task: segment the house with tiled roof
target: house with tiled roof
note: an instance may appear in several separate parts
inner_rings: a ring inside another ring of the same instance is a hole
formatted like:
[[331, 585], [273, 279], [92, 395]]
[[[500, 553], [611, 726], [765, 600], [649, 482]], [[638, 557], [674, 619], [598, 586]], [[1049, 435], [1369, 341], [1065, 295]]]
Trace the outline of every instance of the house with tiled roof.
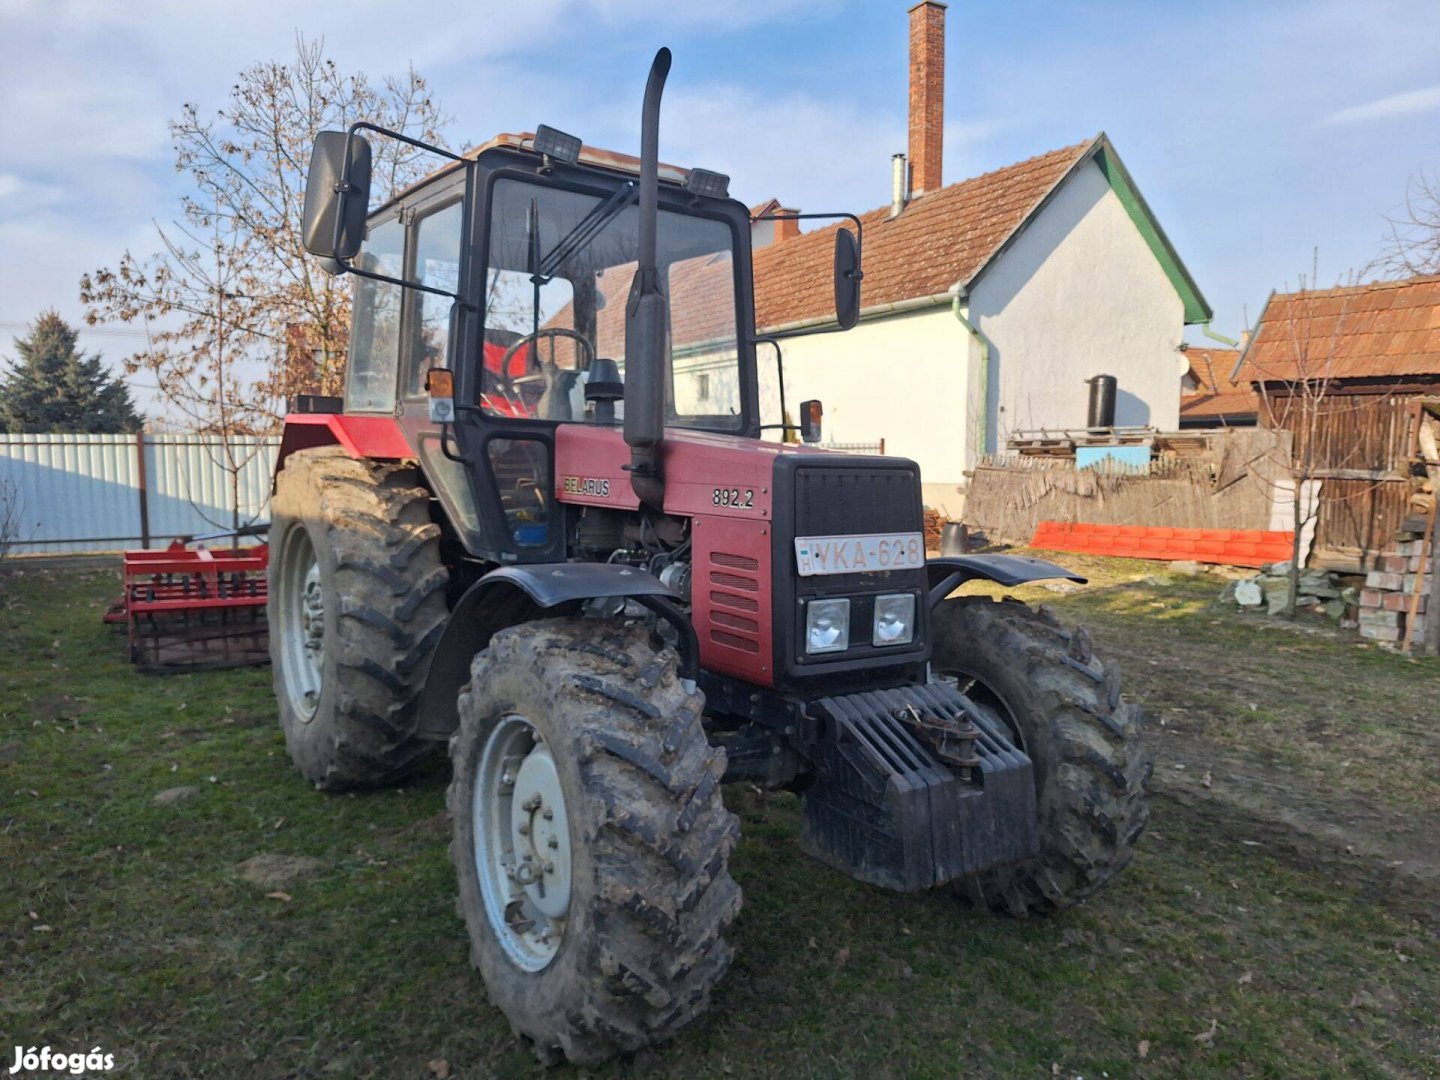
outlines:
[[1272, 294], [1263, 308], [1253, 336], [1235, 363], [1232, 378], [1256, 392], [1261, 425], [1293, 431], [1297, 453], [1311, 453], [1309, 472], [1319, 489], [1311, 565], [1359, 572], [1374, 553], [1385, 550], [1410, 512], [1417, 433], [1423, 404], [1440, 401], [1440, 275], [1324, 289]]
[[1183, 346], [1182, 350], [1188, 368], [1182, 378], [1179, 425], [1181, 429], [1209, 429], [1227, 427], [1253, 427], [1258, 423], [1259, 396], [1251, 380], [1246, 378], [1239, 364], [1240, 349], [1211, 348], [1200, 346]]
[[[1118, 379], [1116, 425], [1179, 426], [1179, 382], [1188, 366], [1179, 350], [1186, 324], [1207, 323], [1212, 312], [1105, 133], [956, 184], [942, 182], [944, 4], [928, 0], [911, 8], [909, 154], [897, 156], [891, 204], [861, 214], [863, 267], [861, 322], [849, 332], [783, 340], [787, 400], [818, 398], [824, 402], [828, 438], [840, 443], [885, 444], [887, 452], [918, 460], [925, 476], [927, 503], [958, 513], [966, 471], [1020, 430], [1084, 428], [1087, 420], [1088, 380], [1105, 373]], [[833, 323], [833, 226], [779, 238], [754, 250], [756, 318], [759, 331], [822, 330]]]

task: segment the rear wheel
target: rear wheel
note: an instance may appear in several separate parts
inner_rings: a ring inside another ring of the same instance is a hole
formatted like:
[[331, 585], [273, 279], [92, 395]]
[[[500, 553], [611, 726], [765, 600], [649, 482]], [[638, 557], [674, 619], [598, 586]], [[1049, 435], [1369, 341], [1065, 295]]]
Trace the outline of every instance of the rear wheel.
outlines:
[[646, 629], [578, 619], [536, 622], [499, 632], [473, 662], [471, 682], [459, 699], [460, 728], [451, 741], [453, 778], [449, 794], [461, 912], [469, 931], [472, 958], [493, 1002], [545, 1060], [591, 1064], [665, 1040], [705, 1009], [711, 990], [728, 968], [732, 952], [722, 935], [740, 907], [740, 893], [726, 866], [739, 826], [720, 800], [725, 753], [708, 745], [701, 725], [702, 695], [680, 683], [674, 651], [655, 648]]
[[272, 507], [268, 621], [273, 680], [288, 750], [300, 772], [320, 789], [335, 790], [382, 785], [404, 777], [433, 744], [415, 738], [417, 700], [426, 663], [448, 616], [443, 593], [448, 575], [439, 558], [439, 527], [430, 521], [427, 495], [414, 468], [355, 460], [338, 447], [301, 450], [289, 456], [277, 478]]
[[1141, 741], [1142, 713], [1138, 706], [1120, 700], [1118, 673], [1095, 653], [1086, 631], [1066, 629], [1046, 611], [1036, 611], [1016, 601], [967, 596], [942, 603], [935, 612], [934, 671], [953, 677], [978, 708], [1000, 721], [1033, 762], [1042, 846], [1038, 857], [962, 880], [956, 888], [978, 905], [1016, 916], [1068, 907], [1089, 896], [1113, 879], [1131, 860], [1135, 843], [1148, 821], [1147, 788], [1152, 769], [1151, 757]]

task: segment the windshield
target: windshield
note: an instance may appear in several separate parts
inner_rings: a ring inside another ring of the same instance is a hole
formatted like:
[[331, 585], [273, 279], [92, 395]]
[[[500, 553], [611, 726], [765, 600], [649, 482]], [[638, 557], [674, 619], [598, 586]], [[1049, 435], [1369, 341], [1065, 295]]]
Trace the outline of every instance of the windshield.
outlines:
[[[638, 245], [638, 214], [634, 183], [602, 197], [502, 177], [494, 184], [488, 234], [484, 347], [481, 402], [486, 411], [503, 416], [605, 423], [623, 420], [623, 402], [615, 402], [613, 410], [585, 400], [584, 390], [594, 358], [613, 359], [623, 378], [626, 304], [635, 270]], [[738, 430], [742, 411], [732, 230], [725, 222], [661, 210], [658, 228], [659, 270], [670, 305], [670, 349], [666, 364], [668, 424]]]

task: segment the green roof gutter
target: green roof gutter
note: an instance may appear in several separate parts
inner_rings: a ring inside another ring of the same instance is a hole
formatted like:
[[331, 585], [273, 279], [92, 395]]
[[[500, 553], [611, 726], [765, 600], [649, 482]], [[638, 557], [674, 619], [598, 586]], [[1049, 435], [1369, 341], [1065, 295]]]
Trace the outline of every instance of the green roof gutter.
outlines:
[[1093, 158], [1180, 297], [1184, 308], [1184, 321], [1187, 325], [1210, 323], [1213, 313], [1197, 286], [1107, 138], [1101, 134]]

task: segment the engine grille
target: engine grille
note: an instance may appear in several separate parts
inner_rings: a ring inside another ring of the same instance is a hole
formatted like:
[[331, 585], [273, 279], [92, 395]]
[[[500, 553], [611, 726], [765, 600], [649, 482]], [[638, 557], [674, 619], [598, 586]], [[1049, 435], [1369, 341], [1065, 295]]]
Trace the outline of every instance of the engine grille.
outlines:
[[[801, 467], [795, 475], [795, 536], [817, 536], [914, 532], [924, 531], [918, 473], [912, 468], [874, 468]], [[799, 580], [799, 595], [821, 590], [832, 593], [838, 589], [861, 588], [876, 582], [875, 574], [853, 574]], [[795, 565], [792, 552], [787, 565]]]
[[[923, 532], [919, 466], [902, 459], [829, 455], [778, 461], [776, 476], [776, 520], [774, 552], [775, 642], [778, 685], [799, 689], [815, 685], [807, 680], [827, 677], [829, 686], [863, 685], [870, 673], [922, 663], [928, 656], [928, 619], [922, 605], [927, 575], [924, 568], [834, 575], [798, 576], [794, 540], [799, 537]], [[850, 598], [850, 647], [843, 652], [810, 654], [803, 649], [807, 602], [821, 596]], [[875, 596], [904, 591], [917, 597], [916, 638], [910, 646], [884, 647], [872, 645]]]

